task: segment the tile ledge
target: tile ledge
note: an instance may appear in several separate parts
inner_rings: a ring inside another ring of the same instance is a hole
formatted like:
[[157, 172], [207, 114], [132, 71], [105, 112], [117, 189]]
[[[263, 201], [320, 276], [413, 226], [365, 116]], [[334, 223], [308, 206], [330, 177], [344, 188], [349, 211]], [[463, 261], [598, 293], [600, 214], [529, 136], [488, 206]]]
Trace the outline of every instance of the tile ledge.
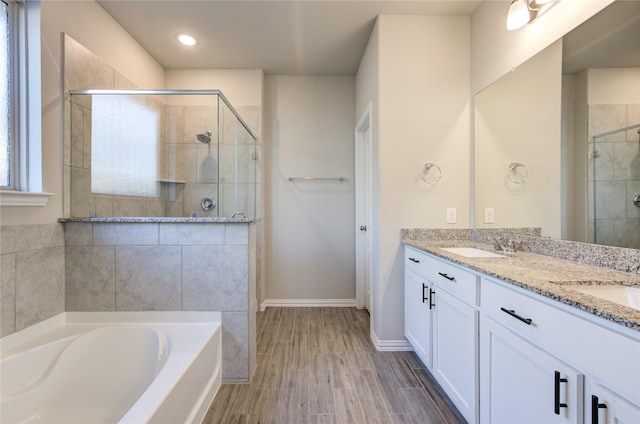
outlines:
[[72, 222], [95, 223], [252, 223], [255, 221], [250, 218], [213, 218], [201, 217], [197, 218], [185, 217], [96, 217], [94, 218], [86, 217], [84, 218], [59, 218], [58, 222], [63, 223]]

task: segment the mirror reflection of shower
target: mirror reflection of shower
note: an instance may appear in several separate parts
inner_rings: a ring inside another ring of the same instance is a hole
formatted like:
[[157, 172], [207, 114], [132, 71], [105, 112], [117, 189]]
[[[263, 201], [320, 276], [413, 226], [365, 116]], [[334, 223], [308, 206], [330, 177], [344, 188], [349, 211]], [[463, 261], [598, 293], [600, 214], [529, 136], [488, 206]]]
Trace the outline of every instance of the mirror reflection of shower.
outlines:
[[205, 133], [197, 134], [196, 136], [198, 141], [204, 144], [209, 144], [211, 141], [212, 132], [213, 131], [209, 130]]

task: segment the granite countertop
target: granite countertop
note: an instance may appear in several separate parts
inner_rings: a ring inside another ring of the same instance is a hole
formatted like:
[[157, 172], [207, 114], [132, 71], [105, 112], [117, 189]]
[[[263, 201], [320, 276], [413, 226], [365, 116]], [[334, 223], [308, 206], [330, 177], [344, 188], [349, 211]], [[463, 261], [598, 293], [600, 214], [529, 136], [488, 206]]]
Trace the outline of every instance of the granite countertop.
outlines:
[[57, 221], [61, 223], [72, 222], [95, 223], [251, 223], [255, 221], [250, 218], [208, 217], [85, 217], [81, 218], [61, 218]]
[[570, 285], [616, 284], [640, 286], [640, 275], [570, 261], [533, 253], [520, 251], [510, 258], [469, 258], [442, 250], [441, 247], [474, 247], [489, 251], [495, 251], [493, 245], [462, 240], [443, 240], [427, 241], [403, 237], [402, 242], [428, 253], [480, 272], [487, 275], [568, 305], [624, 326], [633, 330], [640, 331], [640, 311], [632, 308], [572, 290], [566, 287]]

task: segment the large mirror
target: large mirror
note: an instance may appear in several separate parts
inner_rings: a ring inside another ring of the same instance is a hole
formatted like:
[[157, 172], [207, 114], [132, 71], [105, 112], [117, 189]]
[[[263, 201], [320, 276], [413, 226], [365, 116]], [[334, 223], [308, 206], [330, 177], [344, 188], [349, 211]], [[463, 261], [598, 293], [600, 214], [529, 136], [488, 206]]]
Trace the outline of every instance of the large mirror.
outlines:
[[640, 208], [634, 202], [635, 195], [640, 195], [640, 136], [635, 126], [640, 124], [640, 2], [618, 0], [555, 43], [475, 96], [475, 228], [541, 227], [543, 236], [640, 249]]

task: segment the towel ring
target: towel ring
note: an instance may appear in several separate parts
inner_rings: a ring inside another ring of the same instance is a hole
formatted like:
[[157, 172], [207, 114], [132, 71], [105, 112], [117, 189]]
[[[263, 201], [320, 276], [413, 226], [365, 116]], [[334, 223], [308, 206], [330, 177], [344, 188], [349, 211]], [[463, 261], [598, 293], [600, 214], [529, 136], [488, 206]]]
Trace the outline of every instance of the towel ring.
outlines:
[[[507, 174], [510, 181], [516, 184], [523, 184], [527, 180], [529, 176], [529, 172], [528, 168], [525, 164], [513, 162], [509, 166], [509, 170]], [[519, 168], [523, 168], [523, 175], [519, 177], [516, 175], [518, 174], [517, 169]]]
[[[426, 163], [422, 171], [421, 176], [424, 182], [428, 184], [434, 184], [438, 182], [441, 178], [442, 177], [442, 173], [441, 169], [438, 165], [431, 163]], [[430, 179], [429, 180], [428, 175], [434, 167], [437, 171], [437, 177], [432, 178]]]

